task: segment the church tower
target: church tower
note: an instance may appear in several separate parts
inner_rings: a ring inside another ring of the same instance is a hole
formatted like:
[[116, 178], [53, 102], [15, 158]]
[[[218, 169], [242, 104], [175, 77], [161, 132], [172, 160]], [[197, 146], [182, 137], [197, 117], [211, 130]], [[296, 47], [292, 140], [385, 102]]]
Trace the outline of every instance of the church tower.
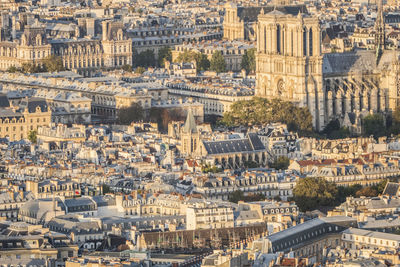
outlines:
[[307, 15], [303, 6], [276, 6], [273, 11], [264, 14], [263, 8], [258, 16], [257, 35], [256, 74], [256, 95], [260, 97], [273, 98], [278, 98], [294, 102], [303, 107], [307, 106], [313, 116], [313, 125], [319, 131], [325, 122], [325, 115], [323, 109], [323, 88], [321, 42], [321, 31], [319, 19]]
[[197, 126], [191, 109], [189, 109], [187, 116], [186, 121], [182, 129], [182, 131], [180, 135], [181, 137], [181, 153], [188, 156], [194, 156], [198, 154], [200, 149], [200, 135], [197, 129]]

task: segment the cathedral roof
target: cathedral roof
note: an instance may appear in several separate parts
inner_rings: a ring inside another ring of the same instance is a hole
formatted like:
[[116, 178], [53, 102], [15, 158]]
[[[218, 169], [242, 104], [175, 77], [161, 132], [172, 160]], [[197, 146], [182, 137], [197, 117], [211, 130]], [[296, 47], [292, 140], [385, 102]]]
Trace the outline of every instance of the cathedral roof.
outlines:
[[258, 134], [250, 133], [245, 138], [241, 139], [236, 139], [216, 141], [204, 141], [203, 143], [207, 153], [212, 155], [218, 154], [233, 153], [250, 152], [254, 151], [265, 150], [265, 148], [261, 141], [257, 135]]
[[347, 72], [365, 72], [377, 70], [387, 69], [389, 65], [393, 60], [397, 59], [397, 55], [396, 51], [390, 50], [383, 51], [381, 58], [378, 65], [376, 59], [376, 54], [374, 50], [362, 50], [358, 51], [343, 53], [332, 53], [324, 55], [323, 66], [323, 74], [331, 74]]
[[260, 13], [261, 9], [263, 9], [265, 14], [275, 11], [276, 12], [280, 12], [280, 14], [286, 14], [296, 16], [300, 13], [308, 13], [305, 5], [301, 5], [279, 6], [274, 6], [270, 5], [272, 6], [258, 7], [238, 7], [237, 12], [239, 18], [245, 22], [253, 22], [257, 21], [258, 16]]

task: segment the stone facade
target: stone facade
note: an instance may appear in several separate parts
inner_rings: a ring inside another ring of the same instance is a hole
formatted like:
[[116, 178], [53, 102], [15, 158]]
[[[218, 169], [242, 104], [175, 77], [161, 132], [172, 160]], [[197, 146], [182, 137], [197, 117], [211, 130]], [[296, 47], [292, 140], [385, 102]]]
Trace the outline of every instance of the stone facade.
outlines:
[[380, 112], [385, 114], [392, 111], [398, 105], [399, 89], [399, 64], [397, 52], [385, 50], [384, 26], [382, 28], [382, 20], [377, 20], [376, 29], [381, 31], [376, 41], [376, 50], [357, 51], [345, 53], [339, 53], [321, 54], [321, 28], [319, 19], [299, 10], [298, 14], [294, 15], [282, 8], [265, 13], [263, 8], [258, 16], [256, 69], [257, 73], [256, 95], [261, 97], [274, 98], [279, 98], [292, 101], [303, 107], [308, 107], [313, 117], [313, 125], [318, 130], [322, 130], [332, 119], [342, 119], [349, 113], [351, 118], [356, 118], [361, 114]]
[[26, 28], [19, 41], [0, 41], [0, 70], [7, 70], [10, 66], [20, 67], [25, 63], [30, 63], [36, 65], [42, 65], [44, 59], [52, 55], [61, 57], [65, 68], [71, 70], [75, 70], [88, 77], [100, 68], [116, 68], [132, 64], [132, 41], [126, 37], [122, 23], [113, 21], [103, 21], [102, 26], [102, 40], [84, 38], [47, 40], [44, 26], [36, 23]]

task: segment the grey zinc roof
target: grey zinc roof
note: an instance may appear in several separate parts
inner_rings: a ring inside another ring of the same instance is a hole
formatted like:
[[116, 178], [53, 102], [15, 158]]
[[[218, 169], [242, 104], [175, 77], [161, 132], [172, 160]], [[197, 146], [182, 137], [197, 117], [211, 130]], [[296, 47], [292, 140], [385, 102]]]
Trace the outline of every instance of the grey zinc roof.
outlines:
[[96, 202], [98, 207], [109, 206], [115, 205], [116, 203], [115, 198], [111, 196], [105, 195], [99, 195], [97, 196], [93, 196], [92, 199]]
[[388, 200], [380, 199], [371, 199], [371, 200], [366, 206], [367, 209], [378, 209], [395, 208], [399, 208], [400, 206], [400, 200], [398, 199], [386, 199]]
[[386, 239], [400, 242], [400, 235], [386, 233], [371, 231], [362, 229], [354, 228], [350, 228], [344, 231], [343, 232], [343, 233], [348, 234], [353, 234], [362, 236], [375, 238]]
[[254, 150], [264, 150], [265, 148], [258, 136], [258, 135], [254, 133], [250, 133], [249, 132], [248, 137]]
[[67, 207], [74, 207], [88, 205], [92, 205], [95, 203], [89, 198], [86, 197], [83, 197], [79, 198], [65, 199], [65, 201], [64, 202]]
[[391, 182], [388, 182], [383, 193], [383, 195], [396, 196], [397, 196], [397, 194], [399, 190], [400, 184]]
[[281, 13], [296, 16], [300, 13], [308, 13], [305, 5], [301, 5], [281, 6], [274, 6], [270, 5], [272, 6], [258, 7], [240, 7], [237, 9], [238, 15], [244, 22], [253, 22], [257, 21], [258, 16], [260, 13], [261, 9], [264, 9], [264, 13], [266, 14], [274, 11], [275, 10], [280, 12]]
[[313, 219], [281, 231], [268, 236], [268, 239], [272, 242], [280, 241], [281, 240], [298, 234], [323, 224], [327, 223], [332, 224], [344, 222], [349, 221], [357, 221], [354, 219], [349, 217], [343, 216], [333, 216], [331, 217], [326, 217]]
[[203, 141], [204, 146], [208, 154], [222, 154], [229, 153], [250, 152], [260, 150], [264, 150], [265, 148], [256, 134], [249, 134], [246, 138], [240, 139], [236, 139], [217, 141]]
[[333, 53], [324, 55], [323, 64], [323, 70], [324, 74], [330, 74], [346, 72], [358, 72], [373, 71], [377, 69], [384, 69], [388, 67], [388, 64], [397, 58], [397, 55], [395, 51], [384, 51], [381, 57], [378, 66], [377, 64], [376, 55], [375, 51], [371, 50], [360, 51], [342, 53]]
[[234, 212], [235, 219], [238, 220], [249, 220], [260, 219], [259, 213], [257, 211], [253, 210], [250, 210], [246, 211], [242, 211]]

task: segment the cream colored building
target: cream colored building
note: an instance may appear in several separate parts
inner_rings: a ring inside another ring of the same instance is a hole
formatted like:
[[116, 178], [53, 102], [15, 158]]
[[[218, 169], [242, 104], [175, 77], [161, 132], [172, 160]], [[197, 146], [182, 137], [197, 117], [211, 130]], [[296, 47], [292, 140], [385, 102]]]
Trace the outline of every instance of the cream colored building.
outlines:
[[10, 108], [5, 108], [0, 110], [0, 138], [9, 138], [10, 141], [15, 141], [23, 139], [27, 139], [30, 131], [37, 130], [41, 126], [48, 126], [51, 122], [51, 111], [45, 106], [37, 106], [33, 108], [26, 108], [22, 111], [12, 107]]
[[219, 205], [215, 203], [207, 203], [196, 203], [192, 206], [186, 209], [186, 216], [187, 230], [206, 229], [226, 228], [230, 227], [234, 227], [234, 216], [232, 207], [225, 206]]
[[84, 75], [89, 76], [100, 68], [110, 69], [113, 68], [119, 68], [125, 65], [132, 65], [132, 41], [128, 39], [124, 31], [122, 22], [112, 21], [102, 21], [102, 40], [84, 38], [68, 39], [56, 39], [49, 41], [46, 37], [45, 27], [38, 22], [26, 27], [20, 39], [16, 41], [0, 41], [0, 70], [7, 70], [10, 66], [21, 67], [23, 63], [28, 63], [36, 65], [43, 65], [43, 60], [52, 55], [61, 57], [64, 67], [70, 70], [75, 70]]
[[393, 234], [377, 232], [361, 229], [354, 228], [350, 228], [342, 232], [342, 241], [345, 248], [354, 249], [369, 248], [373, 249], [392, 250], [397, 250], [400, 246], [400, 236], [396, 234]]

